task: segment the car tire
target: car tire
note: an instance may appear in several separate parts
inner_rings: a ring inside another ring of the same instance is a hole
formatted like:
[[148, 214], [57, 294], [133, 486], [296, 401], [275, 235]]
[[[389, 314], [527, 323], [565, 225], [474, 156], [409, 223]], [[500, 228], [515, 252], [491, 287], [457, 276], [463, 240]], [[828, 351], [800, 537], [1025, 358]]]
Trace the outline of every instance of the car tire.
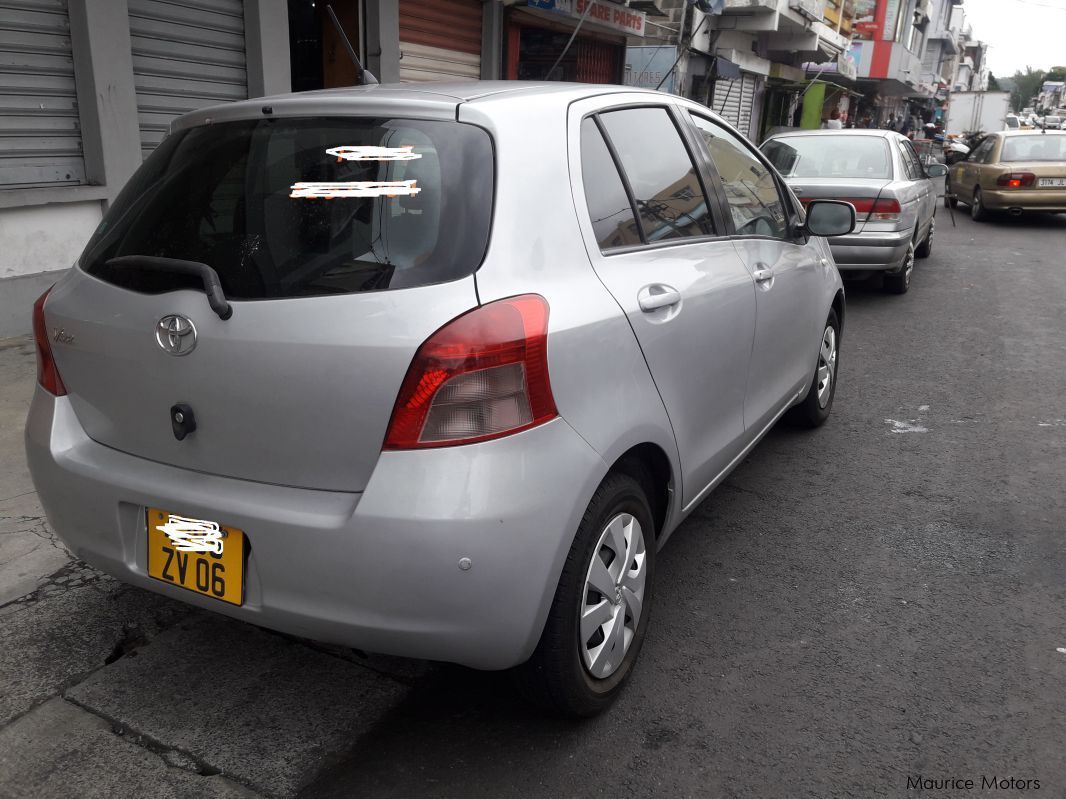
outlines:
[[915, 250], [915, 257], [924, 259], [931, 255], [933, 244], [933, 240], [935, 229], [935, 212], [930, 222], [930, 226], [927, 235]]
[[813, 429], [822, 425], [829, 417], [833, 404], [839, 371], [840, 324], [835, 310], [831, 310], [824, 327], [816, 361], [814, 378], [807, 394], [803, 400], [789, 411], [789, 420], [799, 426]]
[[974, 191], [970, 206], [970, 214], [972, 219], [977, 222], [987, 221], [989, 217], [989, 213], [985, 208], [982, 199], [981, 190], [978, 186]]
[[[565, 562], [542, 635], [531, 659], [512, 671], [519, 693], [532, 703], [562, 716], [589, 717], [604, 711], [616, 698], [632, 671], [645, 636], [650, 614], [655, 553], [655, 528], [644, 484], [629, 474], [613, 471], [601, 482], [587, 508]], [[620, 543], [627, 546], [634, 544], [628, 570], [611, 569], [618, 562]], [[594, 584], [610, 579], [614, 584], [612, 596], [597, 590]], [[582, 616], [593, 619], [583, 629]], [[638, 575], [642, 575], [639, 589], [635, 591]], [[623, 648], [621, 660], [617, 660], [619, 647]]]
[[914, 263], [916, 251], [914, 244], [911, 242], [906, 253], [903, 266], [898, 274], [885, 274], [883, 278], [883, 287], [889, 293], [900, 295], [904, 294], [908, 292], [914, 267]]

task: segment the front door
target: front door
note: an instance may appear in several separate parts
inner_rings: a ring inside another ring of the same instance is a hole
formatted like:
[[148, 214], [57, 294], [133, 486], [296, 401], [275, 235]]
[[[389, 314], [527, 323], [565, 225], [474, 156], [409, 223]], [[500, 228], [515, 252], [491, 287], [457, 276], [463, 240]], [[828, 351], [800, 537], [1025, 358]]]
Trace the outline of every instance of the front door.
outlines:
[[732, 243], [719, 235], [717, 210], [708, 203], [704, 187], [678, 129], [674, 110], [662, 105], [613, 109], [599, 100], [591, 106], [600, 112], [591, 116], [588, 103], [575, 110], [575, 123], [580, 123], [580, 190], [588, 211], [587, 245], [596, 273], [628, 317], [673, 426], [682, 469], [682, 501], [687, 506], [734, 460], [744, 446], [743, 406], [754, 331], [756, 306], [754, 283]]
[[814, 371], [822, 326], [820, 298], [824, 292], [825, 271], [834, 268], [813, 245], [790, 237], [789, 218], [791, 200], [783, 194], [766, 162], [744, 141], [713, 120], [693, 114], [691, 118], [722, 185], [734, 231], [733, 243], [756, 286], [756, 329], [745, 404], [745, 422], [750, 435], [759, 434], [795, 397]]

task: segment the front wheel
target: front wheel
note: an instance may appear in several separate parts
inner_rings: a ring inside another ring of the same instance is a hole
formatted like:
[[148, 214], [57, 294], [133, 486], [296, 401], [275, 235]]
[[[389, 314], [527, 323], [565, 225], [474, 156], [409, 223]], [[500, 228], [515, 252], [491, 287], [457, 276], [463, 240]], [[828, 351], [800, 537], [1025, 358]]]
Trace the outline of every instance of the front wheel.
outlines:
[[837, 383], [839, 359], [840, 326], [835, 310], [831, 310], [825, 324], [817, 358], [815, 375], [811, 387], [803, 401], [790, 410], [790, 419], [801, 426], [812, 428], [822, 425], [828, 418], [831, 411]]
[[654, 566], [654, 527], [646, 491], [640, 482], [627, 473], [610, 473], [598, 487], [585, 513], [567, 557], [542, 636], [530, 660], [513, 671], [518, 689], [528, 700], [564, 716], [590, 717], [606, 709], [620, 693], [639, 653], [648, 624]]

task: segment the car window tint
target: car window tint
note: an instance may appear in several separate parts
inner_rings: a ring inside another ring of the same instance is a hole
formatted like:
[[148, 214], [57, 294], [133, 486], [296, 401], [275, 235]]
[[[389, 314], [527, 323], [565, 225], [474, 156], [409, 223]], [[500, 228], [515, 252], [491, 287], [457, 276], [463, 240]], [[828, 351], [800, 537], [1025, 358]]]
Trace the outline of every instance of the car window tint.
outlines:
[[714, 235], [715, 231], [709, 207], [690, 156], [667, 110], [663, 108], [631, 108], [602, 114], [600, 118], [615, 149], [632, 190], [647, 241], [652, 242], [694, 236]]
[[630, 201], [611, 155], [593, 118], [586, 118], [581, 125], [581, 168], [586, 202], [597, 242], [601, 249], [632, 245], [641, 243], [639, 228], [633, 213]]
[[788, 228], [784, 203], [770, 169], [734, 134], [702, 117], [692, 116], [718, 172], [721, 177], [737, 234], [742, 235], [759, 235], [783, 238], [787, 235]]
[[476, 271], [487, 247], [493, 199], [493, 155], [491, 138], [480, 128], [454, 122], [352, 117], [255, 119], [205, 125], [174, 133], [146, 160], [108, 212], [81, 258], [81, 266], [93, 276], [136, 291], [155, 293], [199, 285], [197, 279], [176, 273], [117, 268], [106, 263], [115, 256], [144, 255], [205, 263], [217, 272], [226, 296], [235, 299], [274, 299], [406, 288], [455, 280]]

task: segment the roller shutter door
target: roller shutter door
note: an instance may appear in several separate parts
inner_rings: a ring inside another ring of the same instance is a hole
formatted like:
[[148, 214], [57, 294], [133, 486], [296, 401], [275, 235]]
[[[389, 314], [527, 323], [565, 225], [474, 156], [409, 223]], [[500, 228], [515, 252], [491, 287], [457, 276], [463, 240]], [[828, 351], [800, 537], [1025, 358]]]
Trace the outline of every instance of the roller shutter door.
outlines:
[[400, 70], [400, 80], [405, 82], [475, 79], [480, 78], [482, 31], [482, 0], [400, 0], [399, 8]]
[[718, 80], [715, 85], [713, 110], [720, 114], [725, 120], [735, 127], [743, 134], [750, 137], [750, 129], [758, 77], [743, 72], [740, 77], [734, 80]]
[[0, 189], [76, 185], [86, 183], [75, 86], [74, 70], [66, 0], [0, 0]]
[[242, 0], [129, 0], [129, 20], [142, 152], [146, 156], [160, 143], [173, 119], [189, 111], [215, 104], [247, 98], [247, 83]]

